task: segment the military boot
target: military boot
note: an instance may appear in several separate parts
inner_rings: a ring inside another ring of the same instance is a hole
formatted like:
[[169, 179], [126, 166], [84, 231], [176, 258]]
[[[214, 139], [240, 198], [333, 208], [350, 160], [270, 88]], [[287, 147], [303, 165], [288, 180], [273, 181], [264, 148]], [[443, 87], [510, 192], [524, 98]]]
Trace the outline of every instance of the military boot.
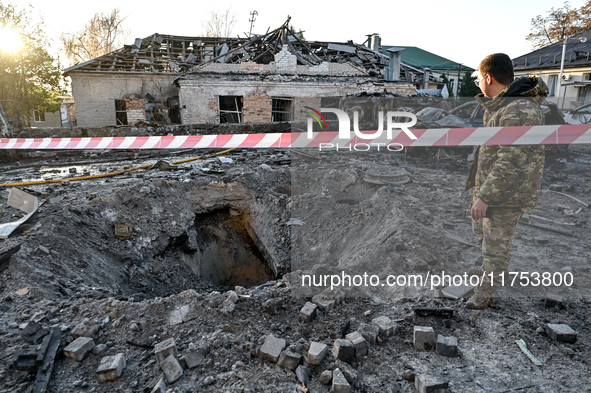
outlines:
[[467, 308], [479, 310], [483, 310], [487, 308], [493, 304], [492, 296], [496, 288], [490, 285], [490, 283], [485, 281], [475, 288], [474, 295], [467, 301], [466, 306]]

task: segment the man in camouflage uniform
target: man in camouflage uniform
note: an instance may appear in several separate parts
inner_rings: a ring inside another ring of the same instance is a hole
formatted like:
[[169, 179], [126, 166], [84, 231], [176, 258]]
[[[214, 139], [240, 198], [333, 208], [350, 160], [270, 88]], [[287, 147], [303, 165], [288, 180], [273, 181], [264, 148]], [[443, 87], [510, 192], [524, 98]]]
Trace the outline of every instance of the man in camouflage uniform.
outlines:
[[[484, 280], [475, 290], [474, 295], [468, 300], [466, 307], [474, 309], [485, 309], [492, 304], [492, 295], [497, 286], [501, 285], [500, 275], [505, 274], [508, 270], [512, 247], [512, 241], [517, 223], [522, 215], [536, 206], [540, 190], [545, 155], [543, 145], [484, 145], [477, 148], [466, 189], [473, 188], [471, 212], [473, 230], [481, 244], [484, 258], [482, 267], [470, 268], [470, 274], [477, 274], [481, 279], [484, 272]], [[510, 58], [504, 54], [492, 54], [483, 59], [479, 66], [479, 75], [476, 83], [483, 91], [477, 98], [485, 108], [484, 127], [523, 126], [543, 125], [544, 117], [539, 104], [543, 102], [548, 93], [547, 87], [542, 80], [534, 76], [523, 77], [514, 80], [513, 66]], [[489, 273], [493, 273], [493, 282]]]

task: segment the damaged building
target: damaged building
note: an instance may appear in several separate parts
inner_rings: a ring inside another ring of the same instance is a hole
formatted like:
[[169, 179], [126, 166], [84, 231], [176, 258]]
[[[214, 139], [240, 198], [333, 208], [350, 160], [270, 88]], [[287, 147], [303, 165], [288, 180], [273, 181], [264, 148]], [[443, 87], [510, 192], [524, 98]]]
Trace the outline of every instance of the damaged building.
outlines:
[[386, 55], [381, 52], [379, 35], [371, 35], [364, 44], [305, 41], [290, 32], [288, 19], [282, 26], [263, 35], [254, 35], [249, 38], [191, 37], [154, 34], [111, 53], [66, 69], [63, 75], [71, 77], [78, 125], [85, 127], [134, 124], [143, 121], [172, 124], [223, 123], [247, 123], [304, 120], [303, 105], [319, 107], [321, 97], [343, 97], [349, 95], [378, 92], [404, 96], [411, 95], [427, 81], [427, 85], [439, 82], [437, 77], [400, 61], [402, 48], [390, 47]]

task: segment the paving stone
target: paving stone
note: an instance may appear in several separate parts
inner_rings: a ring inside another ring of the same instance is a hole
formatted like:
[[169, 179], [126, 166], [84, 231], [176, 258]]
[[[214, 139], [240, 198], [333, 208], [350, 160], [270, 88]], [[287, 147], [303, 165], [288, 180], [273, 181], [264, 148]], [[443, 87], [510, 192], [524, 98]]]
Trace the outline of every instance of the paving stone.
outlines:
[[355, 348], [352, 342], [348, 340], [344, 339], [338, 339], [334, 341], [333, 351], [333, 355], [335, 359], [339, 359], [343, 361], [348, 363], [352, 363], [355, 357]]
[[379, 333], [379, 329], [376, 325], [370, 324], [362, 323], [357, 330], [364, 338], [367, 342], [369, 344], [375, 345], [377, 342], [377, 338]]
[[157, 383], [151, 392], [152, 393], [166, 393], [166, 390], [167, 386], [164, 378], [161, 378]]
[[308, 354], [307, 360], [309, 364], [314, 365], [319, 365], [322, 361], [328, 354], [328, 346], [325, 344], [317, 342], [312, 342], [309, 349]]
[[452, 336], [446, 337], [442, 335], [438, 335], [436, 345], [436, 353], [446, 356], [453, 357], [457, 357], [457, 338]]
[[299, 316], [301, 321], [306, 322], [310, 322], [315, 319], [317, 312], [318, 305], [317, 307], [317, 305], [310, 302], [307, 302], [300, 311], [300, 312]]
[[203, 360], [209, 351], [205, 348], [199, 348], [198, 350], [194, 351], [188, 352], [183, 358], [187, 367], [187, 368], [191, 369], [200, 365]]
[[191, 308], [187, 305], [186, 305], [172, 311], [169, 316], [169, 323], [172, 327], [173, 326], [180, 324], [184, 321], [184, 319], [189, 312]]
[[449, 299], [457, 300], [465, 296], [469, 296], [474, 290], [473, 286], [467, 285], [463, 285], [455, 286], [454, 285], [443, 288], [441, 291], [442, 296]]
[[286, 345], [285, 340], [277, 338], [271, 334], [266, 337], [263, 345], [260, 350], [260, 354], [262, 358], [277, 363], [282, 352]]
[[563, 307], [564, 303], [564, 299], [562, 296], [548, 293], [545, 300], [545, 306], [548, 307], [553, 307], [557, 306], [559, 307]]
[[67, 346], [63, 351], [65, 356], [73, 360], [78, 362], [82, 361], [87, 354], [95, 347], [94, 340], [88, 337], [79, 337]]
[[340, 289], [336, 288], [331, 290], [330, 288], [326, 288], [321, 294], [325, 298], [331, 300], [335, 300], [336, 305], [340, 304], [344, 301], [345, 297], [345, 293]]
[[277, 362], [279, 366], [292, 370], [296, 369], [300, 363], [301, 359], [301, 355], [297, 353], [287, 350], [282, 351]]
[[435, 335], [434, 331], [432, 327], [428, 327], [414, 326], [413, 336], [414, 348], [422, 350], [433, 350], [435, 347]]
[[106, 382], [114, 381], [120, 378], [126, 366], [126, 362], [123, 353], [119, 353], [112, 356], [107, 356], [101, 359], [100, 365], [97, 370], [97, 374], [99, 381], [103, 383]]
[[419, 393], [448, 393], [449, 391], [448, 387], [449, 383], [441, 378], [441, 377], [428, 374], [420, 374], [415, 376], [415, 387]]
[[332, 393], [351, 393], [351, 388], [348, 382], [339, 368], [334, 370], [333, 374], [331, 390]]
[[171, 384], [177, 381], [183, 374], [183, 370], [180, 364], [174, 355], [170, 355], [160, 363], [160, 367], [164, 373], [168, 383]]
[[154, 349], [155, 357], [159, 364], [171, 355], [177, 356], [178, 354], [174, 338], [170, 338], [155, 345]]
[[391, 319], [385, 316], [381, 316], [373, 319], [372, 322], [378, 329], [379, 335], [383, 337], [389, 337], [395, 334], [397, 329], [397, 325], [391, 321]]
[[565, 324], [547, 324], [546, 329], [546, 334], [551, 338], [556, 341], [568, 343], [575, 343], [577, 339], [577, 332], [575, 331], [569, 326]]
[[325, 385], [329, 385], [330, 384], [332, 380], [333, 374], [331, 370], [326, 370], [321, 373], [320, 378], [319, 378], [321, 383]]
[[306, 386], [307, 386], [310, 379], [311, 374], [311, 370], [307, 367], [302, 365], [299, 365], [295, 371], [298, 381]]
[[345, 338], [350, 341], [351, 341], [355, 348], [355, 353], [357, 358], [365, 356], [368, 354], [367, 342], [361, 334], [357, 331], [347, 334]]

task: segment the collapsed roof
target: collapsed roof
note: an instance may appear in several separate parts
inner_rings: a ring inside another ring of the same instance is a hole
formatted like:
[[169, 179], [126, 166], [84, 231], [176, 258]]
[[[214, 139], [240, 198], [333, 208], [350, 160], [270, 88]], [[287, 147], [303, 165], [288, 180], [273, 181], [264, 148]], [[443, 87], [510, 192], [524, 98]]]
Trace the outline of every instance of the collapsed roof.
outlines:
[[[133, 45], [127, 45], [113, 52], [68, 68], [63, 71], [66, 76], [71, 72], [140, 73], [166, 73], [176, 75], [197, 71], [201, 66], [212, 62], [234, 64], [249, 62], [268, 64], [274, 60], [274, 55], [287, 45], [290, 52], [296, 56], [298, 65], [314, 66], [323, 62], [336, 63], [349, 63], [371, 76], [384, 77], [384, 69], [388, 64], [388, 56], [366, 46], [357, 44], [350, 41], [343, 43], [316, 41], [308, 41], [301, 39], [289, 30], [289, 17], [286, 22], [278, 28], [263, 35], [254, 35], [248, 38], [192, 37], [154, 34], [143, 39], [137, 38]], [[416, 84], [423, 82], [423, 71], [401, 62], [400, 73], [400, 80]], [[435, 82], [441, 81], [436, 76], [430, 75], [430, 81]]]

